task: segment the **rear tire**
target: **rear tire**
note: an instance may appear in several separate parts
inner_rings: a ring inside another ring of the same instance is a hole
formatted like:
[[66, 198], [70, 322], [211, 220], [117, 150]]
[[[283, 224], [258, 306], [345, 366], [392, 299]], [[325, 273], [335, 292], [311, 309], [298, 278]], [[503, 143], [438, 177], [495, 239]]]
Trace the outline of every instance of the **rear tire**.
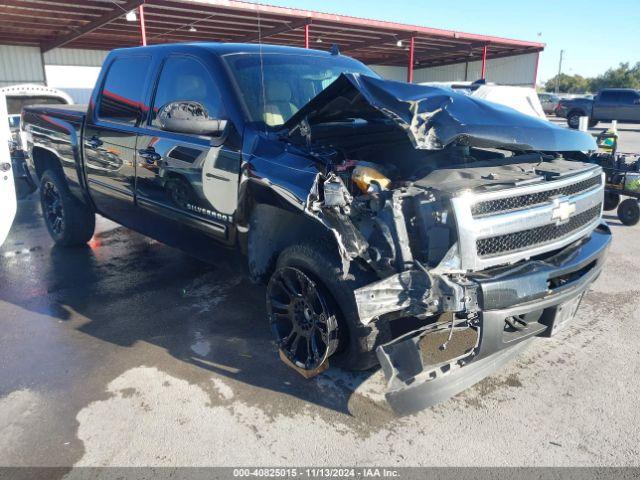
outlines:
[[613, 210], [617, 208], [620, 202], [620, 195], [615, 192], [605, 192], [604, 197], [604, 210], [609, 211]]
[[180, 209], [187, 210], [189, 206], [196, 203], [191, 187], [187, 180], [181, 177], [174, 177], [167, 180], [164, 187], [167, 197], [172, 204]]
[[319, 242], [311, 242], [288, 247], [279, 256], [274, 274], [269, 283], [284, 269], [291, 268], [301, 271], [317, 285], [323, 301], [335, 316], [337, 324], [336, 332], [338, 343], [329, 363], [351, 370], [365, 370], [376, 366], [378, 362], [374, 352], [377, 347], [391, 339], [387, 324], [382, 322], [365, 326], [360, 322], [353, 292], [356, 289], [378, 279], [373, 274], [363, 271], [358, 265], [352, 264], [348, 277], [343, 279], [341, 264], [338, 254]]
[[56, 170], [46, 170], [41, 177], [40, 190], [40, 201], [45, 224], [51, 236], [56, 244], [68, 247], [86, 244], [92, 237], [95, 229], [95, 215], [93, 210], [72, 195], [62, 173]]
[[624, 225], [631, 226], [635, 225], [639, 222], [640, 218], [640, 207], [637, 199], [628, 198], [620, 203], [618, 207], [617, 213], [620, 220]]

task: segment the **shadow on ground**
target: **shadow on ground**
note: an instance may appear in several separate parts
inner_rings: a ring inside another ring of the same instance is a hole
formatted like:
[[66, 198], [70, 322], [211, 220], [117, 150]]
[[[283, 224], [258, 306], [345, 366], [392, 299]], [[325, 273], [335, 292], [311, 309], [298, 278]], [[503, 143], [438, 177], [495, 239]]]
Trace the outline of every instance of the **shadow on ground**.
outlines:
[[[126, 348], [136, 347], [141, 342], [160, 347], [174, 358], [197, 368], [199, 373], [183, 373], [192, 382], [204, 381], [209, 371], [250, 386], [292, 396], [338, 412], [350, 414], [349, 404], [356, 388], [370, 377], [372, 372], [354, 374], [331, 368], [322, 378], [306, 380], [279, 361], [265, 318], [265, 288], [250, 282], [242, 265], [242, 259], [227, 250], [220, 249], [211, 257], [212, 263], [206, 263], [127, 229], [110, 224], [107, 230], [98, 232], [87, 247], [69, 249], [53, 246], [39, 218], [37, 203], [33, 197], [20, 203], [20, 211], [10, 237], [2, 250], [0, 277], [0, 299], [34, 313], [43, 315], [52, 322], [64, 322], [75, 331], [107, 343]], [[41, 338], [39, 348], [50, 351], [61, 347], [55, 337]], [[255, 389], [247, 389], [246, 402], [258, 401]], [[153, 363], [155, 358], [141, 355], [137, 365]]]

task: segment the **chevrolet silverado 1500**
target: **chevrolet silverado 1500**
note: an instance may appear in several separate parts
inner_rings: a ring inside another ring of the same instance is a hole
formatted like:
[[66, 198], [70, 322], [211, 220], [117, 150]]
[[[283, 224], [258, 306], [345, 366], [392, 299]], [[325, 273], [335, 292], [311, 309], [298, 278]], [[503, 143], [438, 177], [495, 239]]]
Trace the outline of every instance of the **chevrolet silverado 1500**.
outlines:
[[266, 316], [283, 358], [300, 369], [314, 373], [329, 362], [353, 369], [367, 369], [379, 362], [388, 379], [387, 399], [397, 412], [406, 413], [434, 404], [475, 383], [514, 356], [535, 337], [550, 337], [572, 319], [587, 288], [600, 273], [611, 234], [602, 220], [603, 178], [600, 166], [582, 162], [596, 146], [591, 137], [489, 102], [438, 88], [383, 80], [363, 64], [340, 54], [278, 46], [206, 43], [117, 49], [107, 57], [89, 106], [31, 106], [24, 108], [22, 124], [29, 146], [29, 167], [39, 181], [44, 220], [54, 240], [61, 245], [79, 245], [92, 238], [95, 212], [164, 242], [193, 250], [190, 233], [203, 233], [213, 241], [243, 251], [251, 278], [266, 283]]

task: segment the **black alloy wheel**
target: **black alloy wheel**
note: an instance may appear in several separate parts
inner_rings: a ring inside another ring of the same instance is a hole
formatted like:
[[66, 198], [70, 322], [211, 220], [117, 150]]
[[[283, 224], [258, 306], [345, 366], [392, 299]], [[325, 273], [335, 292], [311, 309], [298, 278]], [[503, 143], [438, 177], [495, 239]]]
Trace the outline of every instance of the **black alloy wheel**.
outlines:
[[328, 299], [319, 286], [302, 271], [291, 267], [284, 267], [275, 272], [271, 278], [267, 287], [267, 309], [269, 322], [277, 343], [288, 359], [297, 366], [306, 370], [313, 370], [321, 366], [338, 348], [338, 326], [336, 317], [329, 305]]
[[56, 169], [47, 169], [40, 177], [40, 201], [44, 222], [50, 235], [56, 244], [67, 247], [84, 245], [92, 238], [95, 228], [95, 213], [90, 206], [72, 195], [67, 184], [63, 173]]
[[43, 182], [42, 188], [41, 199], [44, 212], [44, 218], [51, 230], [56, 235], [62, 235], [65, 226], [64, 223], [64, 218], [62, 198], [61, 194], [54, 183], [50, 181]]

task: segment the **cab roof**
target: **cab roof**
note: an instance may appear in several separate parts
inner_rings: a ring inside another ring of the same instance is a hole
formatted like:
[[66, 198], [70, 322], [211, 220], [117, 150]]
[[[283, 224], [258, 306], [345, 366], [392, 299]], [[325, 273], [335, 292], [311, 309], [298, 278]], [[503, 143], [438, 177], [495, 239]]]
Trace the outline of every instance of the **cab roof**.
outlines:
[[318, 50], [295, 47], [267, 44], [245, 43], [198, 42], [191, 43], [173, 43], [125, 48], [113, 50], [114, 53], [155, 52], [159, 51], [164, 52], [181, 51], [185, 52], [192, 51], [206, 51], [220, 56], [228, 54], [273, 54], [277, 53], [284, 54], [290, 54], [294, 53], [326, 57], [333, 55], [329, 52]]

